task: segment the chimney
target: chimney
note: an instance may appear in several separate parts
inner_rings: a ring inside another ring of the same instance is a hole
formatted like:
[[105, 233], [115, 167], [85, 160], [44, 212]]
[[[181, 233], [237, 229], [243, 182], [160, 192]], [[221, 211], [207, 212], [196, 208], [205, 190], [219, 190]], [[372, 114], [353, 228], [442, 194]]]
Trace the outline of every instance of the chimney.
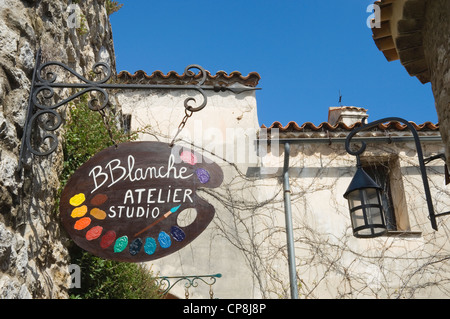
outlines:
[[343, 123], [349, 127], [359, 122], [365, 121], [368, 117], [367, 110], [363, 108], [351, 106], [343, 106], [341, 107], [329, 107], [328, 122], [333, 126], [339, 123]]

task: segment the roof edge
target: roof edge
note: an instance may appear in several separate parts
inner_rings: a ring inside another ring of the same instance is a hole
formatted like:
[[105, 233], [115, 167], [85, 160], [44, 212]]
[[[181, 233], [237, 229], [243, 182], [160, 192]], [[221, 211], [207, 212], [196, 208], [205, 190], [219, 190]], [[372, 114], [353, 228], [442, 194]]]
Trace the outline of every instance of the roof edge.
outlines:
[[[144, 70], [139, 70], [132, 74], [127, 71], [121, 71], [117, 76], [118, 81], [122, 83], [156, 84], [195, 84], [195, 82], [201, 80], [201, 74], [199, 73], [193, 77], [186, 74], [187, 73], [179, 74], [175, 71], [171, 71], [166, 74], [158, 70], [149, 75]], [[246, 86], [253, 87], [257, 86], [261, 77], [257, 72], [250, 72], [247, 76], [243, 76], [240, 72], [234, 71], [228, 74], [224, 71], [218, 71], [214, 76], [206, 69], [206, 80], [204, 84], [208, 85], [219, 84], [227, 86], [236, 83], [240, 83]]]
[[[310, 122], [306, 122], [302, 125], [298, 125], [295, 121], [291, 121], [284, 127], [279, 121], [275, 121], [272, 125], [268, 127], [263, 124], [260, 128], [269, 130], [273, 129], [277, 129], [281, 132], [293, 132], [316, 131], [335, 131], [339, 130], [344, 131], [350, 131], [358, 127], [362, 126], [361, 122], [358, 122], [350, 126], [348, 126], [342, 122], [338, 123], [334, 126], [327, 122], [323, 122], [317, 126]], [[406, 125], [401, 123], [397, 121], [392, 121], [385, 123], [381, 123], [371, 130], [387, 130], [404, 131], [409, 130]], [[439, 124], [437, 123], [435, 124], [429, 121], [428, 121], [421, 124], [417, 124], [413, 122], [410, 122], [417, 131], [439, 131]]]

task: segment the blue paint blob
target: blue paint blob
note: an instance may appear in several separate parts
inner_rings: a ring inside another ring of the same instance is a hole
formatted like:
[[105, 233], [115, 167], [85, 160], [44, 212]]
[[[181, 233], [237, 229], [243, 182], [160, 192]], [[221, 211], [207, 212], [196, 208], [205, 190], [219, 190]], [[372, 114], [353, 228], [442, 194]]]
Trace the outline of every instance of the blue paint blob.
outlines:
[[158, 241], [161, 247], [164, 248], [169, 248], [171, 245], [171, 240], [169, 235], [163, 231], [161, 231], [158, 236]]
[[132, 256], [135, 256], [141, 250], [143, 242], [142, 241], [140, 238], [137, 238], [131, 243], [129, 247], [129, 251]]
[[145, 242], [144, 249], [144, 250], [148, 255], [152, 255], [155, 251], [157, 246], [155, 239], [148, 237]]
[[176, 226], [172, 226], [171, 229], [171, 234], [174, 240], [180, 242], [184, 240], [186, 236], [183, 230]]
[[210, 180], [210, 176], [207, 170], [206, 170], [202, 168], [198, 168], [196, 171], [197, 176], [199, 180], [202, 184], [206, 184]]

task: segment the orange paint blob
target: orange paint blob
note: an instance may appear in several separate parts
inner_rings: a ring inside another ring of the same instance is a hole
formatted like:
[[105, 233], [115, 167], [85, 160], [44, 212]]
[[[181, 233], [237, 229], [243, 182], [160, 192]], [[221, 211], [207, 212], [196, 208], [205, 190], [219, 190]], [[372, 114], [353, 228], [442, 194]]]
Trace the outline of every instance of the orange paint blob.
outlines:
[[85, 217], [80, 219], [75, 223], [74, 228], [74, 229], [78, 230], [82, 230], [89, 226], [91, 222], [91, 219], [89, 217]]
[[106, 217], [106, 212], [97, 208], [93, 208], [90, 213], [93, 217], [99, 220], [104, 220]]
[[88, 209], [86, 205], [85, 205], [78, 207], [72, 210], [71, 217], [73, 218], [77, 218], [82, 217], [86, 214]]
[[103, 229], [104, 228], [100, 226], [96, 226], [87, 231], [86, 235], [86, 239], [89, 241], [99, 238], [102, 233]]

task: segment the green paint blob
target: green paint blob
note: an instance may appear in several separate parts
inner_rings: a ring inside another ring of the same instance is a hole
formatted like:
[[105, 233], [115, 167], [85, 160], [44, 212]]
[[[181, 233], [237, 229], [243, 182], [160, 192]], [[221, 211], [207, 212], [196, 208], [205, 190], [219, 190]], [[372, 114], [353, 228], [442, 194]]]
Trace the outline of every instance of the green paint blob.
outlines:
[[115, 243], [114, 247], [114, 251], [115, 253], [119, 253], [123, 251], [127, 247], [128, 243], [128, 237], [126, 236], [121, 236], [123, 237], [118, 238]]

